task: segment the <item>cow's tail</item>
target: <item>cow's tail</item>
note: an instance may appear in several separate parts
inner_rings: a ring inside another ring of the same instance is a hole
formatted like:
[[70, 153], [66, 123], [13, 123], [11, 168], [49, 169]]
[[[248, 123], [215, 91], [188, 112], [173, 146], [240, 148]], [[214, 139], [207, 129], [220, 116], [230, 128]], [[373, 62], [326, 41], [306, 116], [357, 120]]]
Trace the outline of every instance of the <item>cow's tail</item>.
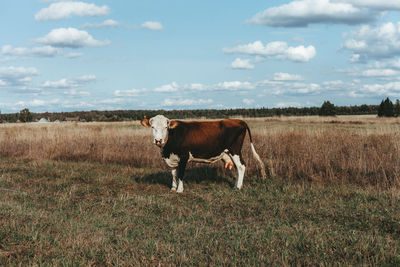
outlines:
[[249, 135], [250, 143], [251, 150], [253, 154], [253, 157], [258, 161], [259, 165], [260, 165], [262, 178], [266, 178], [266, 175], [265, 166], [263, 162], [260, 157], [256, 151], [254, 146], [252, 140], [251, 132], [248, 126], [246, 124], [246, 128], [247, 130]]

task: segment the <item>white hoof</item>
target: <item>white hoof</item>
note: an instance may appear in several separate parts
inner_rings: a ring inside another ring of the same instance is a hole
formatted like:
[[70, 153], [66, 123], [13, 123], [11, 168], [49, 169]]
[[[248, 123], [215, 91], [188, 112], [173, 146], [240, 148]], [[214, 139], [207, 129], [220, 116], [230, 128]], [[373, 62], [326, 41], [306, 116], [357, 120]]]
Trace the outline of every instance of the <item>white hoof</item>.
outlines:
[[178, 193], [182, 193], [183, 191], [183, 182], [180, 178], [178, 181], [178, 185], [176, 193], [177, 192]]

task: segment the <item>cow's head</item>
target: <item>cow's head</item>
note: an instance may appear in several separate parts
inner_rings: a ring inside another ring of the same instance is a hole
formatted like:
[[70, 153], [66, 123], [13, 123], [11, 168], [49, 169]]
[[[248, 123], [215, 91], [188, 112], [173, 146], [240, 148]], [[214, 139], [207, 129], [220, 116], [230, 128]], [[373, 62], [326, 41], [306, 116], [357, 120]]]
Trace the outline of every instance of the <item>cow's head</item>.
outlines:
[[152, 129], [153, 139], [153, 143], [160, 147], [164, 146], [168, 139], [168, 129], [171, 129], [176, 127], [178, 123], [177, 121], [170, 121], [169, 119], [162, 115], [158, 115], [148, 120], [147, 119], [145, 115], [144, 118], [141, 122], [142, 125], [149, 128], [151, 127]]

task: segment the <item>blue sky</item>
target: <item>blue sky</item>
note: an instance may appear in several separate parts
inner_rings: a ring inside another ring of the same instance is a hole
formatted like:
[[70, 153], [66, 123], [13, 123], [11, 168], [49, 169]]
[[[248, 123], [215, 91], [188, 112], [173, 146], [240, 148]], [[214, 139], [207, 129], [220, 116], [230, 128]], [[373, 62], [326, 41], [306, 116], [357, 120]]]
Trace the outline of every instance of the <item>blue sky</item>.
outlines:
[[24, 108], [37, 112], [52, 111], [138, 109], [179, 109], [285, 107], [320, 106], [325, 99], [337, 105], [376, 104], [388, 96], [394, 100], [400, 96], [400, 0], [309, 0], [287, 1], [176, 1], [172, 0], [130, 1], [114, 0], [72, 1], [32, 0], [28, 1], [1, 1], [0, 6], [0, 108], [2, 113], [16, 112]]

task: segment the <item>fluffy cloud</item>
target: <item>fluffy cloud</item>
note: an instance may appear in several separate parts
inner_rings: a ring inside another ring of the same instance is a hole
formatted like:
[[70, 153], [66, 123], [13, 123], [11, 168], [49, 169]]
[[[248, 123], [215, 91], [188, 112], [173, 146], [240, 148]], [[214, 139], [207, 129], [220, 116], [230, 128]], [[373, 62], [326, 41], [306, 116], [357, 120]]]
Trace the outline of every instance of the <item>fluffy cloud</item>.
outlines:
[[254, 69], [254, 65], [251, 64], [249, 59], [243, 59], [237, 58], [231, 63], [231, 67], [234, 69]]
[[74, 97], [78, 97], [89, 96], [90, 94], [89, 92], [85, 91], [79, 91], [75, 89], [69, 89], [71, 90], [64, 91], [64, 95], [66, 95]]
[[179, 85], [175, 82], [170, 83], [172, 84], [161, 85], [163, 86], [154, 89], [155, 92], [175, 92], [179, 90]]
[[120, 97], [135, 97], [140, 95], [146, 90], [144, 89], [130, 89], [128, 90], [116, 90], [114, 93], [115, 96]]
[[84, 28], [101, 28], [112, 27], [116, 27], [120, 25], [120, 23], [114, 20], [110, 19], [109, 19], [99, 23], [92, 23], [94, 24], [88, 23], [83, 25]]
[[206, 85], [198, 83], [187, 84], [183, 86], [183, 88], [188, 90], [195, 91], [244, 91], [251, 90], [256, 88], [256, 85], [250, 82], [244, 81], [246, 82], [236, 81], [225, 81], [219, 83], [210, 85]]
[[29, 76], [34, 76], [39, 74], [39, 71], [35, 68], [31, 67], [27, 68], [23, 67], [18, 67], [10, 66], [8, 67], [0, 67], [0, 77], [8, 79], [9, 78], [23, 78]]
[[352, 57], [353, 61], [366, 60], [377, 58], [388, 58], [400, 55], [400, 22], [395, 24], [390, 22], [374, 27], [367, 25], [362, 26], [349, 34], [350, 38], [345, 41], [343, 48], [351, 51], [354, 53]]
[[35, 68], [31, 67], [28, 68], [24, 67], [18, 67], [10, 66], [8, 67], [0, 67], [0, 77], [1, 83], [4, 87], [5, 85], [10, 86], [22, 86], [30, 82], [31, 81], [33, 76], [35, 76], [39, 75], [39, 71]]
[[111, 41], [105, 40], [107, 41], [99, 41], [94, 39], [88, 32], [80, 30], [73, 28], [57, 28], [59, 29], [54, 29], [49, 33], [45, 36], [37, 39], [37, 42], [57, 47], [62, 47], [77, 48], [89, 46], [102, 46], [109, 45]]
[[311, 45], [306, 47], [302, 45], [295, 47], [288, 46], [286, 42], [277, 41], [268, 43], [264, 46], [261, 41], [256, 41], [245, 45], [241, 45], [231, 48], [224, 48], [222, 52], [229, 54], [244, 54], [257, 56], [261, 56], [269, 58], [282, 59], [288, 60], [296, 62], [307, 62], [311, 60], [316, 54], [315, 48]]
[[104, 5], [105, 6], [98, 6], [94, 4], [91, 4], [83, 2], [64, 1], [51, 4], [49, 7], [41, 9], [35, 16], [35, 20], [40, 21], [55, 20], [68, 18], [74, 15], [79, 16], [103, 16], [108, 15], [110, 11], [108, 7]]
[[344, 1], [318, 0], [297, 0], [280, 6], [269, 8], [255, 15], [246, 22], [253, 24], [259, 24], [268, 26], [283, 27], [305, 27], [311, 24], [317, 23], [336, 24], [345, 24], [352, 25], [369, 22], [375, 20], [375, 14], [369, 9], [353, 5]]
[[44, 106], [48, 103], [45, 101], [37, 99], [34, 99], [30, 101], [19, 101], [15, 104], [16, 106], [25, 107], [33, 107]]
[[251, 90], [255, 88], [255, 85], [249, 82], [233, 81], [226, 81], [217, 84], [211, 87], [214, 90], [221, 90], [226, 91], [224, 90], [230, 91], [247, 90]]
[[214, 103], [212, 99], [192, 99], [174, 98], [168, 98], [164, 100], [162, 104], [164, 106], [188, 106], [201, 105]]
[[246, 98], [242, 100], [243, 103], [247, 105], [250, 105], [254, 103], [255, 101], [252, 99], [248, 99]]
[[395, 70], [391, 69], [368, 69], [363, 71], [362, 71], [360, 76], [364, 77], [373, 78], [382, 78], [399, 77], [400, 75], [400, 71]]
[[61, 54], [61, 49], [50, 46], [35, 47], [30, 49], [31, 48], [19, 47], [14, 47], [10, 45], [4, 45], [2, 48], [2, 53], [3, 55], [16, 56], [27, 56], [48, 57], [53, 57], [57, 55]]
[[204, 91], [209, 90], [208, 86], [205, 85], [200, 83], [191, 83], [193, 84], [188, 84], [183, 87], [186, 89], [187, 89], [195, 91]]
[[358, 7], [362, 7], [371, 8], [383, 11], [398, 10], [400, 10], [400, 2], [397, 0], [388, 0], [384, 1], [380, 0], [348, 0], [344, 1], [346, 2], [353, 5]]
[[96, 80], [96, 76], [94, 75], [86, 75], [73, 79], [71, 79], [63, 78], [57, 81], [45, 81], [45, 82], [41, 84], [41, 87], [45, 89], [71, 89], [81, 87], [88, 83]]
[[162, 24], [160, 22], [154, 21], [146, 21], [148, 22], [144, 22], [141, 26], [142, 28], [150, 30], [162, 30], [163, 28]]
[[299, 81], [303, 80], [303, 78], [302, 76], [297, 74], [292, 74], [284, 73], [278, 72], [280, 73], [275, 73], [274, 76], [273, 80], [276, 81]]
[[[275, 95], [313, 95], [320, 94], [323, 90], [325, 88], [318, 84], [314, 83], [309, 83], [299, 82], [295, 80], [265, 80], [257, 83], [257, 87], [264, 88], [264, 92], [271, 93]], [[285, 76], [287, 75], [282, 75]]]
[[367, 97], [380, 96], [387, 97], [385, 96], [394, 97], [400, 97], [400, 82], [389, 82], [391, 83], [381, 84], [368, 84], [364, 85], [359, 89], [351, 91], [349, 95], [352, 97]]

